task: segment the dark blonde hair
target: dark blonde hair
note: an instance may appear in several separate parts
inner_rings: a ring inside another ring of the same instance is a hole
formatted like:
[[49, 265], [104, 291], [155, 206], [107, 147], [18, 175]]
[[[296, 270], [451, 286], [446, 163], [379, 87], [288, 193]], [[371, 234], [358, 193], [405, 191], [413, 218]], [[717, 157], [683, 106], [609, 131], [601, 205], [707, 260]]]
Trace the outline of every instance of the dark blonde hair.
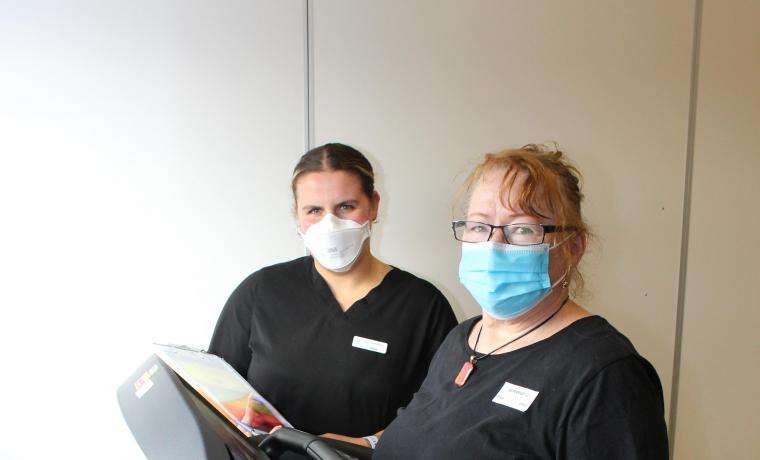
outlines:
[[300, 176], [309, 172], [332, 171], [346, 171], [355, 175], [360, 181], [363, 193], [372, 201], [374, 190], [374, 171], [368, 159], [360, 152], [352, 147], [338, 143], [329, 143], [310, 150], [303, 155], [294, 169], [291, 185], [294, 200], [297, 200], [296, 191], [297, 182]]
[[[554, 224], [561, 230], [574, 232], [584, 243], [592, 236], [588, 225], [584, 220], [581, 210], [581, 204], [584, 198], [581, 188], [581, 174], [556, 144], [553, 149], [541, 144], [529, 144], [517, 149], [509, 149], [494, 153], [488, 153], [469, 175], [464, 183], [457, 200], [461, 205], [465, 200], [469, 202], [470, 195], [477, 184], [486, 174], [494, 172], [503, 172], [499, 193], [500, 201], [505, 207], [518, 208], [525, 214], [538, 218], [552, 219]], [[570, 267], [567, 280], [571, 283], [573, 294], [579, 294], [583, 289], [583, 278], [577, 267]], [[566, 258], [578, 255], [574, 253], [578, 251], [577, 245], [563, 244], [558, 248]], [[524, 177], [519, 191], [512, 202], [511, 191], [519, 176]]]

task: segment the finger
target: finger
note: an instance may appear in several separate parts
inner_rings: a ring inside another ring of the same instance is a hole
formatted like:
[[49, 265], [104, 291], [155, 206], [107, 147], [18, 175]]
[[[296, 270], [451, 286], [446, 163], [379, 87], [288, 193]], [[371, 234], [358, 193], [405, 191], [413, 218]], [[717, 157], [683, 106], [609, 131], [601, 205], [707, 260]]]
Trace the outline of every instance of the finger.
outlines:
[[245, 410], [241, 421], [250, 426], [254, 415], [253, 402], [253, 394], [249, 394]]

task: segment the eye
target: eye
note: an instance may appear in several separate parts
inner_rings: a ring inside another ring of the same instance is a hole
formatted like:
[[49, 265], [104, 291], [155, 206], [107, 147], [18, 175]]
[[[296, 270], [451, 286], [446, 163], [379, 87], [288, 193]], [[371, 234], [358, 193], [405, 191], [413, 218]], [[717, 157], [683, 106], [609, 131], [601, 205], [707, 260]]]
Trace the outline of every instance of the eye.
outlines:
[[468, 222], [467, 225], [467, 231], [470, 232], [477, 233], [490, 232], [490, 228], [488, 226], [475, 222]]
[[341, 204], [338, 208], [342, 211], [350, 211], [356, 208], [354, 205], [348, 204]]
[[528, 236], [533, 235], [537, 233], [535, 229], [533, 227], [527, 226], [517, 226], [512, 228], [512, 233], [516, 235]]
[[543, 240], [543, 230], [541, 226], [536, 224], [517, 224], [509, 226], [509, 233], [507, 239], [510, 244], [527, 245], [540, 244]]
[[311, 208], [310, 207], [307, 211], [307, 214], [318, 214], [321, 212], [321, 208], [315, 207]]

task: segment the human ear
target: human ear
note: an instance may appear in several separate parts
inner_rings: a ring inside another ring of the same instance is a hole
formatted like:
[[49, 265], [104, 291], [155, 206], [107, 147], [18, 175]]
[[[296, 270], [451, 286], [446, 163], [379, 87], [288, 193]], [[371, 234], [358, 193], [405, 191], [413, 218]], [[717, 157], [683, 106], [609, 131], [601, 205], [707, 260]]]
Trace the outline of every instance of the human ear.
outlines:
[[572, 244], [571, 245], [572, 253], [572, 257], [571, 262], [573, 266], [577, 267], [587, 247], [587, 238], [586, 234], [575, 234], [568, 243]]
[[378, 192], [374, 191], [371, 198], [371, 216], [370, 220], [376, 223], [379, 210], [380, 196]]

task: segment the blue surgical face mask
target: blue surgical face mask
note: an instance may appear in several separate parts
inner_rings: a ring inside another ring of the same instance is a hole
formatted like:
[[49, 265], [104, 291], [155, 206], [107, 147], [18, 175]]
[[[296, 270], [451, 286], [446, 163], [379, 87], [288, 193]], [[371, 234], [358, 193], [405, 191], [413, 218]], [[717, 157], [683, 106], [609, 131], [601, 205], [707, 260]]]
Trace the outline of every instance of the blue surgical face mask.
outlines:
[[492, 242], [482, 243], [462, 243], [462, 254], [459, 270], [459, 280], [469, 291], [485, 312], [497, 319], [510, 319], [521, 315], [537, 305], [553, 288], [549, 274], [549, 245], [545, 243], [531, 246], [523, 246]]

